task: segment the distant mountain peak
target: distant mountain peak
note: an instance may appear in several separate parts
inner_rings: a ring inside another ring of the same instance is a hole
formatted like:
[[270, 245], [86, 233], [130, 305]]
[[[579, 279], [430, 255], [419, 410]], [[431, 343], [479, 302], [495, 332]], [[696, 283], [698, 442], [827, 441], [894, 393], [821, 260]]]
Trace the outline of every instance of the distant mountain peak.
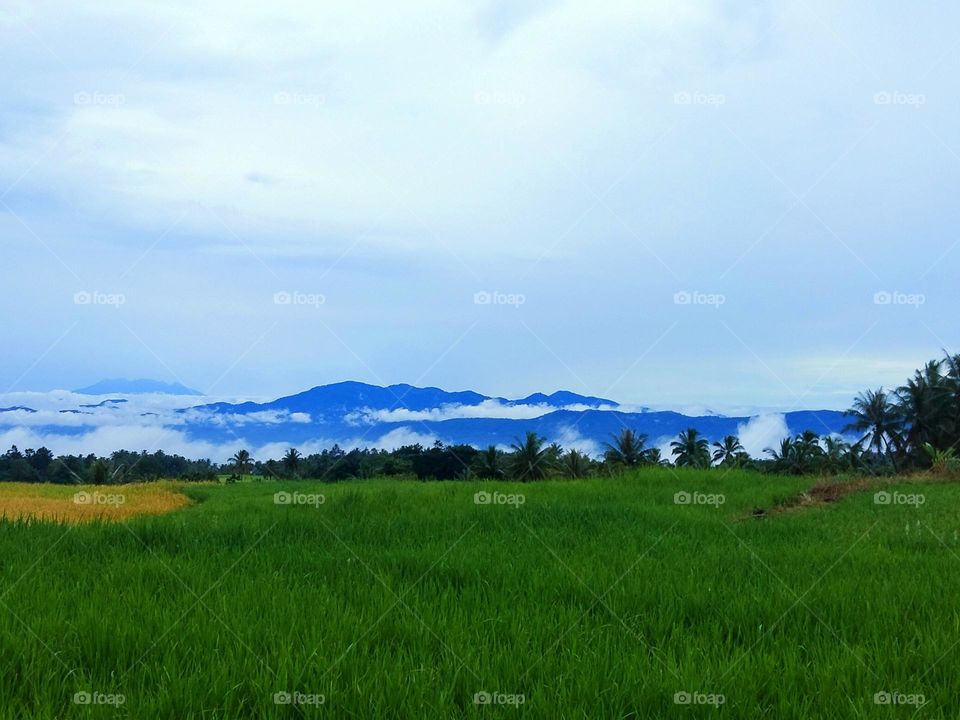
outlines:
[[125, 394], [158, 394], [196, 396], [202, 396], [201, 392], [187, 387], [178, 382], [170, 383], [149, 379], [105, 379], [86, 387], [74, 390], [75, 393], [92, 395]]
[[577, 405], [584, 405], [590, 407], [610, 406], [615, 407], [619, 405], [616, 401], [593, 396], [584, 396], [567, 390], [558, 390], [548, 395], [540, 392], [534, 393], [524, 398], [512, 401], [513, 404], [548, 405], [555, 407], [563, 407]]

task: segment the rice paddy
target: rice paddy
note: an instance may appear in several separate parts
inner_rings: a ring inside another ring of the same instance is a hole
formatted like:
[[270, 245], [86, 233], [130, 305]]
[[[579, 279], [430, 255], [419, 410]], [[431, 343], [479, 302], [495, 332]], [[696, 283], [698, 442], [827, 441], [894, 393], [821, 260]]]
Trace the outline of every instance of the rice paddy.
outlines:
[[189, 498], [166, 483], [107, 486], [73, 486], [27, 483], [0, 483], [0, 517], [7, 519], [38, 519], [65, 522], [80, 522], [96, 520], [124, 520], [141, 514], [159, 514], [173, 511], [190, 504]]
[[[960, 485], [922, 482], [861, 490], [787, 512], [764, 512], [811, 489], [814, 479], [731, 472], [649, 469], [616, 479], [530, 483], [371, 481], [330, 485], [309, 482], [139, 486], [128, 491], [153, 511], [77, 523], [78, 515], [38, 512], [0, 524], [0, 718], [128, 717], [133, 718], [655, 718], [660, 717], [811, 718], [957, 717], [960, 679], [954, 668], [960, 649], [960, 614], [953, 600], [960, 590]], [[21, 502], [65, 501], [77, 488], [31, 487]], [[11, 504], [23, 488], [0, 487], [0, 502]], [[165, 493], [187, 498], [173, 510]]]

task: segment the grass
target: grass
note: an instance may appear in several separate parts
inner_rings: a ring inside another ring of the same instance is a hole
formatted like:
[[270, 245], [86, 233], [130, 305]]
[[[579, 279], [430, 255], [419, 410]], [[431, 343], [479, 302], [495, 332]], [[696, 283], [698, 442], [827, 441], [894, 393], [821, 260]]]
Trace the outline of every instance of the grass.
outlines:
[[[923, 497], [923, 505], [875, 505], [872, 492], [851, 494], [834, 503], [749, 520], [750, 511], [786, 501], [813, 485], [811, 478], [652, 469], [622, 479], [531, 483], [423, 483], [380, 480], [345, 484], [249, 483], [230, 485], [164, 485], [194, 501], [176, 512], [81, 524], [5, 519], [0, 526], [0, 717], [241, 718], [330, 717], [345, 718], [654, 718], [658, 717], [805, 718], [955, 717], [960, 677], [954, 670], [960, 638], [960, 616], [952, 599], [960, 590], [960, 486], [947, 483], [906, 484], [888, 489]], [[925, 696], [925, 707], [875, 704], [874, 695], [885, 692]], [[724, 496], [720, 505], [675, 504], [677, 492]], [[474, 504], [475, 492], [523, 495], [523, 502]], [[75, 693], [99, 693], [98, 701], [122, 694], [123, 704], [77, 704]], [[477, 705], [474, 695], [484, 693], [524, 703]], [[276, 704], [275, 693], [297, 693], [299, 703]], [[691, 705], [676, 704], [675, 693], [698, 693]]]

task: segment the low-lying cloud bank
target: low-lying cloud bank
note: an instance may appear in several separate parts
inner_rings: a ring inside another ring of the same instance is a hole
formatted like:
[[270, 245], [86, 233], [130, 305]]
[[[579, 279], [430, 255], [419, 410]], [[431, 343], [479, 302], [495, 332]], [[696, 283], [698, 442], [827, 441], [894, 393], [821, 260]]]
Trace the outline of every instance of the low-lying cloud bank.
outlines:
[[606, 411], [620, 409], [615, 405], [603, 405], [596, 407], [584, 404], [572, 404], [559, 407], [546, 404], [505, 404], [493, 398], [474, 405], [452, 404], [424, 410], [392, 409], [375, 409], [365, 408], [344, 416], [347, 422], [358, 425], [380, 423], [435, 421], [470, 418], [513, 419], [534, 419], [558, 410], [580, 412], [593, 409]]
[[[108, 456], [119, 449], [152, 452], [159, 450], [193, 459], [210, 459], [216, 462], [226, 462], [238, 449], [248, 449], [256, 460], [278, 459], [291, 447], [291, 443], [275, 442], [257, 445], [240, 435], [230, 442], [216, 443], [189, 438], [183, 431], [175, 428], [144, 425], [104, 426], [77, 435], [38, 431], [25, 427], [15, 427], [0, 431], [0, 448], [5, 449], [15, 445], [20, 449], [46, 447], [57, 455], [86, 455], [91, 453], [101, 456]], [[302, 454], [317, 453], [337, 445], [346, 450], [361, 447], [376, 449], [393, 450], [404, 445], [419, 443], [428, 448], [439, 438], [432, 435], [418, 432], [412, 428], [400, 427], [377, 438], [319, 438], [295, 444]]]

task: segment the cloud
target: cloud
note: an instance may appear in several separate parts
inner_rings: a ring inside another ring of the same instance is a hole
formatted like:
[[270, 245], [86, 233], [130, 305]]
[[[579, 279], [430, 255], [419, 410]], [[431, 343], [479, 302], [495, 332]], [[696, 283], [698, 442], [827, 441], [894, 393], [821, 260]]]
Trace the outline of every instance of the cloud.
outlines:
[[432, 446], [438, 438], [431, 434], [418, 432], [408, 427], [401, 427], [390, 431], [379, 438], [372, 443], [367, 442], [365, 446], [385, 450], [394, 450], [402, 446], [408, 445], [419, 444], [428, 447]]
[[659, 449], [661, 459], [668, 460], [673, 463], [673, 448], [671, 447], [671, 443], [679, 439], [678, 434], [673, 436], [663, 436], [659, 437], [652, 442], [651, 446]]
[[569, 426], [560, 429], [559, 435], [549, 439], [558, 443], [566, 450], [576, 450], [596, 459], [603, 454], [603, 447], [601, 443], [591, 439], [583, 437], [579, 433], [575, 427]]
[[122, 426], [102, 426], [83, 433], [73, 435], [44, 431], [34, 431], [24, 426], [0, 430], [0, 447], [5, 448], [15, 444], [21, 449], [45, 446], [57, 455], [85, 455], [93, 453], [99, 456], [109, 456], [112, 452], [122, 449], [134, 451], [146, 450], [150, 453], [160, 449], [169, 454], [177, 454], [190, 458], [208, 458], [224, 461], [237, 449], [206, 442], [188, 439], [184, 433], [173, 428], [148, 425], [126, 425]]
[[[55, 46], [64, 66], [84, 69], [35, 86], [36, 110], [45, 122], [18, 125], [19, 135], [1, 146], [12, 181], [36, 159], [36, 151], [69, 132], [61, 145], [73, 162], [58, 164], [55, 176], [38, 167], [25, 181], [113, 212], [116, 218], [151, 227], [178, 221], [194, 231], [223, 233], [222, 218], [259, 230], [244, 234], [247, 245], [271, 247], [262, 232], [273, 225], [308, 233], [319, 225], [335, 231], [384, 226], [402, 234], [418, 225], [412, 218], [428, 214], [446, 224], [468, 216], [491, 230], [500, 220], [486, 212], [492, 206], [508, 218], [519, 219], [539, 186], [559, 184], [551, 171], [572, 145], [592, 139], [604, 126], [641, 132], [666, 129], [663, 114], [635, 113], [638, 89], [668, 97], [671, 88], [662, 75], [712, 54], [714, 48], [749, 38], [754, 19], [724, 20], [719, 8], [692, 2], [676, 4], [660, 0], [651, 3], [605, 2], [587, 8], [576, 2], [550, 3], [512, 19], [504, 9], [483, 16], [468, 4], [423, 3], [400, 11], [378, 2], [308, 5], [284, 2], [241, 9], [230, 3], [115, 4], [54, 2], [30, 11], [30, 25]], [[526, 249], [503, 233], [485, 235], [485, 250], [524, 254]], [[634, 77], [621, 75], [622, 51], [641, 56], [645, 73]], [[496, 17], [511, 29], [492, 47], [482, 30]], [[10, 50], [48, 61], [41, 43], [24, 42]], [[467, 253], [475, 250], [461, 227], [446, 239]], [[89, 46], [109, 37], [116, 51], [89, 54]], [[117, 47], [113, 27], [124, 26], [124, 43]], [[602, 117], [589, 110], [601, 104], [607, 109]], [[638, 53], [638, 37], [650, 50]]]
[[786, 423], [785, 414], [766, 414], [757, 416], [738, 426], [738, 436], [744, 448], [752, 457], [759, 458], [766, 457], [765, 448], [777, 448], [781, 440], [791, 435]]
[[462, 418], [530, 419], [537, 418], [555, 411], [562, 410], [581, 412], [592, 409], [613, 410], [616, 406], [606, 405], [596, 408], [583, 404], [573, 404], [557, 407], [546, 404], [505, 404], [493, 398], [474, 405], [452, 404], [423, 410], [395, 409], [364, 409], [347, 415], [345, 419], [349, 422], [359, 424], [367, 424], [385, 422], [439, 421]]

